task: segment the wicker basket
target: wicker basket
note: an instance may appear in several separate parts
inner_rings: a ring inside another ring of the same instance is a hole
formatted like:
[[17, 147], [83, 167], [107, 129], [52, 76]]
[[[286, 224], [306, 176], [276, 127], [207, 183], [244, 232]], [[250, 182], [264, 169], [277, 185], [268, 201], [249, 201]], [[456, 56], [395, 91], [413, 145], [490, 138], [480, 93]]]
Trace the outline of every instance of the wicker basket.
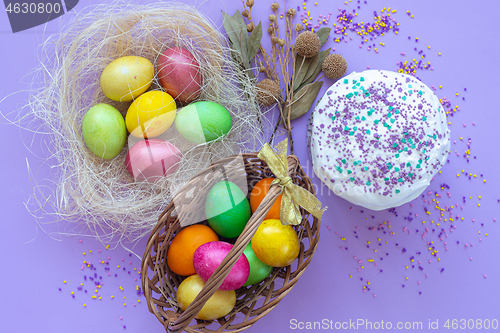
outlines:
[[[238, 332], [246, 329], [271, 311], [294, 286], [312, 259], [318, 244], [320, 233], [320, 219], [316, 218], [301, 208], [302, 223], [294, 227], [300, 240], [300, 252], [298, 258], [292, 265], [281, 268], [274, 268], [270, 276], [258, 284], [236, 290], [237, 299], [235, 307], [228, 315], [215, 321], [193, 320], [204, 304], [218, 288], [253, 236], [258, 227], [281, 191], [280, 186], [273, 186], [238, 238], [231, 251], [206, 283], [202, 290], [184, 313], [179, 309], [176, 299], [176, 290], [184, 278], [172, 272], [167, 265], [167, 253], [170, 242], [183, 226], [205, 220], [204, 212], [205, 194], [216, 183], [223, 180], [230, 180], [242, 187], [242, 180], [251, 192], [252, 187], [261, 179], [274, 176], [267, 164], [254, 154], [237, 155], [221, 160], [194, 176], [176, 196], [161, 215], [157, 224], [150, 235], [142, 261], [142, 283], [149, 311], [153, 313], [168, 332], [210, 332], [221, 331]], [[315, 191], [311, 180], [304, 172], [297, 158], [293, 155], [288, 157], [289, 173], [293, 183], [304, 188], [315, 195]]]

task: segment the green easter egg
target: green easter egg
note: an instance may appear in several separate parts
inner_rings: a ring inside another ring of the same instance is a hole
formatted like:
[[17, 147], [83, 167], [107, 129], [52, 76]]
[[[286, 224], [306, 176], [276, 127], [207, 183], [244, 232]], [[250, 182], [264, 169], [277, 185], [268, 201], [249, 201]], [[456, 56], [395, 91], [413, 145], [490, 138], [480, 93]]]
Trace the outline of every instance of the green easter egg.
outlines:
[[234, 238], [240, 235], [251, 216], [251, 210], [248, 200], [242, 190], [235, 184], [229, 181], [222, 181], [217, 183], [212, 187], [207, 196], [205, 207], [206, 216], [210, 226], [218, 235], [228, 238]]
[[198, 102], [192, 103], [180, 110], [177, 115], [175, 121], [175, 126], [178, 132], [187, 140], [193, 143], [199, 144], [218, 140], [227, 134], [230, 130], [232, 126], [232, 121], [231, 116], [225, 107], [214, 102], [206, 101], [200, 101]]
[[273, 267], [266, 264], [259, 260], [255, 254], [252, 247], [250, 242], [246, 247], [243, 253], [244, 253], [250, 265], [250, 273], [248, 278], [244, 286], [248, 286], [254, 284], [256, 284], [260, 282], [270, 275], [270, 274], [273, 269]]
[[117, 109], [110, 105], [103, 103], [94, 106], [86, 113], [83, 119], [82, 128], [83, 139], [90, 151], [100, 158], [107, 159], [111, 159], [119, 155], [125, 144], [126, 140], [126, 130], [124, 118]]

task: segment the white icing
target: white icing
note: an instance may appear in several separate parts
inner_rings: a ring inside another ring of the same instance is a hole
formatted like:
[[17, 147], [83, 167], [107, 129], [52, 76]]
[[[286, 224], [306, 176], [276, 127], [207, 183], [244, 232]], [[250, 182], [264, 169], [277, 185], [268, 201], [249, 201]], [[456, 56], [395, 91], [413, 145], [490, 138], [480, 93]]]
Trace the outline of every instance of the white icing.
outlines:
[[[424, 84], [411, 76], [388, 71], [369, 70], [359, 73], [355, 72], [339, 80], [329, 88], [312, 113], [309, 131], [309, 142], [314, 171], [319, 178], [336, 194], [354, 204], [374, 210], [381, 210], [399, 206], [414, 199], [424, 191], [434, 176], [446, 162], [450, 147], [450, 132], [447, 126], [446, 115], [438, 97]], [[375, 132], [381, 137], [377, 140], [374, 136]]]

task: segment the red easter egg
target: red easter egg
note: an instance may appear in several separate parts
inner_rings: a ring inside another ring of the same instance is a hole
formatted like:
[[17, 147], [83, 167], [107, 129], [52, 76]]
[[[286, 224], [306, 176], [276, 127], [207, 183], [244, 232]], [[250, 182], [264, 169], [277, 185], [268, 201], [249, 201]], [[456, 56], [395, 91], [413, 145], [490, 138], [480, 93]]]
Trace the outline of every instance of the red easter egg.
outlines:
[[189, 103], [197, 99], [200, 94], [203, 81], [200, 66], [191, 52], [181, 47], [175, 47], [165, 50], [158, 60], [157, 67], [158, 76], [160, 85], [175, 99], [182, 103]]

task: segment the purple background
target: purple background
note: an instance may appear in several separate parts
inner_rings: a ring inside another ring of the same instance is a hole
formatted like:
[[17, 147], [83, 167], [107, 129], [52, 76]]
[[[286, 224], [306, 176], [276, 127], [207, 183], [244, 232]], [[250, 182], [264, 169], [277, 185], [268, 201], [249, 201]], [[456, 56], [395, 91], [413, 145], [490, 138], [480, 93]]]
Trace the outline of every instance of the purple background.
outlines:
[[[420, 56], [412, 48], [423, 49], [434, 69], [422, 71], [417, 74], [426, 85], [443, 86], [435, 92], [440, 98], [446, 97], [461, 109], [450, 119], [453, 143], [450, 161], [427, 190], [443, 194], [442, 205], [460, 204], [463, 208], [453, 212], [465, 218], [453, 221], [457, 228], [447, 233], [448, 251], [434, 232], [422, 239], [422, 219], [437, 219], [436, 209], [419, 199], [396, 209], [398, 216], [388, 211], [373, 212], [354, 206], [324, 190], [318, 198], [329, 207], [322, 220], [321, 241], [313, 261], [296, 286], [278, 307], [252, 327], [248, 332], [291, 332], [290, 320], [347, 322], [361, 319], [376, 322], [423, 322], [424, 331], [428, 331], [428, 322], [438, 320], [441, 332], [446, 319], [499, 319], [500, 271], [496, 260], [500, 252], [499, 237], [499, 215], [500, 182], [498, 146], [500, 114], [495, 99], [500, 94], [497, 90], [497, 14], [500, 10], [499, 1], [441, 0], [388, 1], [361, 1], [358, 21], [373, 22], [373, 11], [391, 7], [398, 12], [392, 15], [399, 23], [400, 35], [390, 33], [375, 40], [379, 53], [359, 47], [361, 39], [354, 33], [347, 34], [354, 39], [337, 44], [332, 33], [327, 43], [347, 59], [349, 72], [370, 69], [398, 70], [396, 62]], [[32, 135], [2, 119], [0, 126], [0, 172], [2, 183], [0, 194], [1, 230], [0, 318], [3, 332], [164, 332], [163, 328], [148, 310], [143, 296], [137, 296], [139, 260], [121, 248], [105, 251], [105, 246], [90, 238], [59, 237], [59, 242], [43, 232], [24, 206], [31, 192], [26, 161], [30, 164], [35, 180], [41, 181], [51, 176], [50, 168], [42, 163], [44, 141], [38, 135], [32, 143]], [[42, 26], [12, 35], [5, 10], [0, 12], [1, 70], [0, 98], [12, 94], [0, 103], [1, 112], [8, 115], [26, 103], [29, 94], [23, 91], [30, 79], [29, 71], [37, 65], [36, 47], [45, 38]], [[293, 122], [296, 153], [320, 190], [320, 182], [312, 173], [306, 151], [305, 137], [308, 114]], [[332, 26], [339, 7], [351, 10], [357, 6], [357, 1], [351, 2], [318, 0], [317, 7], [312, 1], [305, 2], [315, 21], [319, 14], [333, 13], [328, 26]], [[217, 24], [221, 25], [221, 9], [231, 14], [242, 5], [236, 1], [197, 2], [197, 6]], [[84, 260], [92, 262], [102, 278], [101, 300], [91, 298], [95, 293], [90, 281], [83, 281], [90, 271], [81, 269]], [[263, 20], [270, 14], [270, 1], [255, 0], [254, 15]], [[46, 35], [59, 31], [61, 22], [67, 20], [68, 14], [46, 25]], [[138, 244], [124, 244], [142, 256], [146, 238]], [[433, 241], [441, 260], [430, 256], [427, 241]], [[463, 156], [468, 138], [472, 138], [470, 163]], [[78, 12], [88, 5], [104, 1], [83, 1], [74, 9]], [[106, 260], [109, 255], [110, 277], [98, 261]], [[63, 223], [47, 227], [52, 232], [65, 227]], [[411, 267], [422, 260], [422, 271]], [[332, 82], [326, 79], [320, 96]], [[461, 171], [478, 175], [470, 180]], [[428, 207], [433, 214], [427, 218], [423, 207]], [[443, 182], [451, 189], [442, 191], [439, 186]], [[81, 282], [89, 292], [78, 291]], [[362, 326], [357, 331], [373, 331]], [[450, 221], [442, 223], [449, 231]], [[412, 212], [413, 222], [405, 219]], [[381, 223], [385, 230], [376, 230]], [[371, 289], [363, 293], [363, 286]], [[294, 6], [303, 2], [293, 1]]]

